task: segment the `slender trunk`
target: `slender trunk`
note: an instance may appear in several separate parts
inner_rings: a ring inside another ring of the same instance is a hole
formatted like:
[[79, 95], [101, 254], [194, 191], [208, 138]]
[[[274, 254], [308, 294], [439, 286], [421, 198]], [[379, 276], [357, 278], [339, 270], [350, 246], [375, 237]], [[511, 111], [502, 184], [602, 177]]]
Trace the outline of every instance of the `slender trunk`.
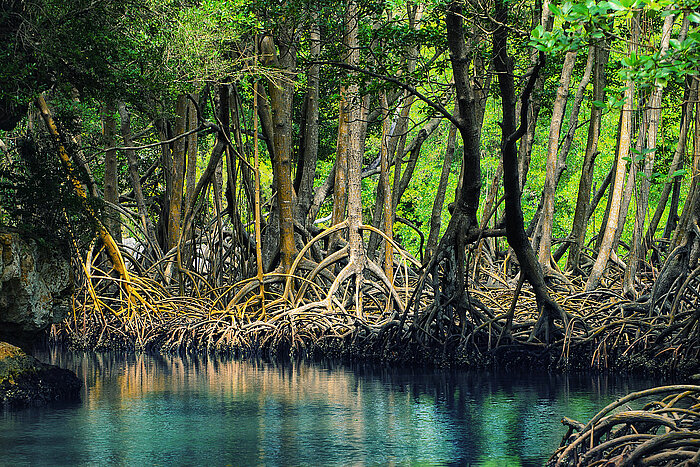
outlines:
[[[560, 148], [555, 175], [555, 181], [554, 185], [558, 186], [559, 181], [567, 167], [566, 161], [576, 132], [579, 126], [578, 121], [580, 109], [584, 97], [585, 91], [590, 81], [591, 76], [595, 61], [595, 45], [590, 45], [585, 70], [576, 92], [569, 117], [569, 126]], [[555, 263], [561, 258], [570, 245], [569, 241], [564, 241], [552, 255]]]
[[[442, 214], [447, 188], [451, 166], [455, 150], [456, 143], [457, 129], [454, 125], [450, 124], [450, 127], [447, 140], [447, 145], [443, 162], [441, 173], [431, 214], [430, 230], [426, 246], [426, 251], [424, 259], [424, 265], [429, 262], [437, 246], [440, 231]], [[458, 113], [457, 108], [454, 113]]]
[[[392, 202], [393, 210], [390, 211], [391, 216], [390, 220], [392, 227], [395, 219], [395, 213], [399, 203], [412, 178], [420, 153], [423, 144], [428, 137], [439, 127], [442, 117], [432, 119], [420, 129], [406, 149], [404, 142], [402, 137], [394, 159], [394, 176], [393, 191], [389, 185], [388, 189]], [[384, 212], [381, 208], [377, 207], [374, 212], [372, 223], [375, 227], [380, 227], [384, 222]], [[375, 232], [371, 232], [368, 247], [368, 253], [371, 257], [379, 242], [379, 237]], [[403, 158], [406, 154], [410, 154], [404, 170], [401, 175], [401, 167]], [[378, 200], [383, 195], [379, 190], [384, 188], [378, 185]], [[387, 157], [389, 157], [390, 151], [389, 144], [387, 144]]]
[[[294, 193], [291, 175], [291, 123], [292, 101], [294, 90], [294, 84], [285, 79], [269, 80], [269, 86], [270, 104], [274, 129], [273, 143], [274, 147], [273, 156], [273, 168], [276, 173], [275, 177], [280, 235], [280, 261], [284, 274], [289, 272], [296, 253], [293, 225], [294, 217]], [[261, 40], [261, 50], [265, 54], [267, 64], [279, 67], [289, 72], [293, 71], [296, 67], [296, 51], [291, 48], [281, 50], [278, 57], [274, 42], [271, 37], [267, 36]]]
[[556, 189], [555, 175], [557, 170], [559, 142], [562, 124], [568, 98], [571, 77], [577, 54], [575, 50], [566, 53], [556, 97], [554, 101], [549, 134], [546, 164], [546, 172], [543, 199], [543, 206], [540, 219], [541, 231], [541, 236], [539, 247], [538, 259], [541, 265], [546, 268], [550, 267], [552, 232], [554, 216], [554, 201]]
[[[570, 237], [572, 241], [567, 260], [567, 270], [576, 270], [579, 266], [581, 249], [584, 244], [588, 218], [587, 214], [590, 203], [590, 195], [593, 179], [595, 160], [598, 154], [597, 146], [601, 128], [602, 108], [592, 105], [585, 153], [581, 171], [575, 212]], [[593, 101], [605, 101], [605, 66], [610, 55], [602, 44], [598, 43], [594, 45], [595, 64], [593, 88]]]
[[104, 226], [92, 208], [87, 202], [87, 194], [77, 175], [76, 170], [71, 161], [63, 141], [62, 135], [59, 132], [42, 94], [35, 99], [35, 104], [39, 111], [44, 122], [56, 145], [58, 154], [60, 159], [77, 196], [83, 201], [83, 205], [91, 219], [96, 223], [96, 230], [115, 269], [123, 280], [122, 285], [130, 296], [141, 299], [140, 295], [132, 287], [130, 281], [130, 276], [127, 270], [122, 256], [115, 241], [108, 231]]
[[399, 182], [394, 181], [395, 196], [396, 202], [394, 205], [394, 211], [397, 207], [399, 202], [410, 182], [415, 169], [422, 145], [428, 137], [428, 136], [432, 134], [439, 125], [443, 118], [434, 118], [423, 128], [418, 133], [412, 142], [410, 148], [410, 156]]
[[[613, 175], [611, 175], [610, 188], [610, 194], [615, 190], [615, 175], [617, 172], [617, 163], [620, 150], [620, 145], [623, 121], [625, 113], [620, 111], [619, 116], [617, 130], [617, 136], [615, 150], [615, 155], [612, 166], [610, 170]], [[602, 242], [607, 224], [613, 197], [609, 195], [607, 197], [606, 206], [600, 228], [596, 236], [595, 245], [594, 249], [598, 251]], [[591, 214], [594, 212], [589, 210]]]
[[[388, 148], [389, 126], [389, 122], [388, 103], [386, 97], [386, 93], [382, 92], [381, 96], [382, 116], [382, 136], [381, 145], [380, 178], [378, 189], [378, 195], [381, 190], [381, 198], [378, 198], [377, 205], [381, 199], [384, 221], [382, 230], [388, 238], [393, 238], [392, 209], [390, 193], [389, 160]], [[393, 281], [393, 245], [389, 242], [385, 240], [385, 247], [384, 270], [389, 281]]]
[[331, 224], [335, 225], [341, 222], [345, 219], [345, 215], [347, 200], [347, 179], [348, 163], [347, 159], [348, 155], [349, 136], [348, 131], [349, 125], [348, 112], [347, 91], [344, 86], [340, 89], [341, 98], [339, 104], [339, 115], [336, 153], [332, 217]]
[[[191, 134], [187, 138], [186, 164], [185, 185], [185, 206], [189, 206], [192, 202], [192, 197], [196, 182], [196, 169], [198, 149], [198, 137], [196, 132]], [[196, 106], [189, 101], [187, 114], [188, 116], [187, 127], [188, 131], [194, 130], [198, 126]], [[196, 93], [193, 93], [189, 95], [195, 102], [199, 101]]]
[[[649, 195], [656, 151], [656, 144], [661, 115], [661, 108], [663, 92], [663, 86], [657, 82], [651, 96], [647, 111], [649, 123], [648, 122], [646, 149], [644, 153], [644, 160], [643, 177], [637, 192], [636, 203], [636, 213], [631, 246], [623, 281], [623, 292], [635, 299], [637, 294], [634, 284], [639, 261], [643, 260], [646, 254], [646, 249], [642, 246], [645, 219], [647, 214]], [[659, 55], [664, 56], [668, 50], [671, 32], [676, 16], [671, 14], [664, 19]]]
[[[109, 101], [102, 109], [103, 136], [105, 144], [109, 149], [105, 152], [104, 163], [104, 200], [109, 203], [119, 205], [118, 172], [119, 172], [117, 150], [112, 148], [116, 147], [115, 140], [116, 133], [115, 106], [113, 102]], [[121, 224], [119, 212], [108, 206], [106, 210], [105, 226], [110, 232], [117, 243], [121, 243], [122, 239], [121, 232]]]
[[[698, 98], [698, 86], [700, 80], [689, 78], [686, 82], [686, 90], [684, 94], [684, 101], [682, 107], [681, 119], [678, 140], [672, 161], [669, 168], [668, 175], [645, 237], [645, 251], [651, 248], [651, 244], [666, 206], [672, 187], [675, 195], [676, 186], [678, 186], [682, 176], [674, 175], [681, 167], [685, 157], [689, 130], [693, 112], [693, 104]], [[675, 210], [670, 209], [668, 217], [669, 221], [675, 216], [677, 216], [677, 206]], [[665, 227], [664, 232], [664, 238], [668, 238], [667, 233]]]
[[[134, 150], [124, 151], [128, 164], [128, 170], [140, 220], [150, 246], [158, 251], [160, 249], [157, 240], [154, 227], [148, 214], [148, 210], [143, 193], [142, 186], [139, 174], [139, 160]], [[118, 107], [120, 118], [120, 128], [125, 147], [133, 146], [131, 127], [130, 116], [124, 103], [120, 102]]]
[[[263, 265], [262, 250], [261, 221], [262, 217], [261, 204], [261, 187], [259, 161], [258, 120], [258, 98], [259, 82], [255, 80], [253, 86], [253, 135], [254, 171], [255, 184], [254, 189], [254, 220], [257, 280], [259, 285], [260, 297], [262, 312], [265, 313], [264, 269]], [[256, 34], [255, 41], [255, 65], [257, 65], [257, 44], [258, 42]]]
[[[392, 204], [394, 208], [392, 219], [392, 225], [401, 195], [399, 191], [399, 180], [403, 180], [401, 173], [402, 157], [404, 150], [407, 135], [409, 118], [411, 108], [415, 100], [415, 96], [406, 92], [404, 100], [397, 123], [392, 130], [392, 135], [389, 145], [389, 156], [394, 155], [395, 160], [394, 171], [394, 184], [392, 196]], [[407, 2], [407, 13], [409, 21], [409, 29], [417, 32], [420, 28], [420, 21], [423, 11], [423, 5]], [[406, 60], [406, 68], [409, 75], [415, 72], [417, 60], [419, 56], [419, 47], [415, 45], [408, 48], [408, 56]]]
[[[298, 197], [298, 211], [302, 224], [313, 221], [306, 218], [313, 199], [313, 185], [316, 169], [319, 139], [319, 106], [320, 64], [312, 64], [307, 71], [307, 89], [304, 106], [305, 113], [304, 118], [304, 123], [302, 131], [303, 143], [296, 171], [295, 187]], [[313, 21], [311, 25], [309, 38], [310, 48], [310, 60], [317, 60], [321, 52], [320, 31], [317, 17], [317, 13], [314, 9], [311, 13]]]
[[[642, 123], [638, 131], [638, 137], [634, 149], [632, 153], [629, 171], [618, 218], [618, 227], [613, 242], [612, 251], [617, 252], [618, 246], [626, 225], [627, 218], [632, 197], [636, 190], [637, 183], [638, 163], [637, 158], [644, 148], [645, 135], [649, 126], [649, 121], [646, 112], [641, 112]], [[641, 103], [640, 108], [645, 106]]]
[[[626, 169], [626, 161], [629, 156], [631, 143], [632, 118], [635, 84], [633, 80], [628, 80], [622, 112], [622, 125], [619, 143], [619, 152], [617, 158], [617, 166], [614, 185], [610, 195], [611, 202], [609, 215], [599, 252], [585, 286], [585, 291], [592, 291], [598, 287], [611, 253], [615, 236], [618, 228], [618, 218], [621, 206], [621, 200], [624, 188], [624, 181]], [[636, 15], [632, 20], [631, 35], [629, 42], [629, 54], [635, 54], [637, 49], [639, 19]]]
[[[171, 169], [171, 189], [169, 195], [169, 207], [167, 235], [167, 244], [166, 248], [168, 251], [177, 246], [180, 236], [183, 194], [184, 177], [185, 159], [185, 138], [180, 138], [173, 143]], [[187, 111], [187, 100], [186, 95], [182, 94], [177, 96], [175, 114], [175, 125], [174, 130], [175, 136], [180, 136], [185, 132], [185, 128]]]
[[578, 85], [571, 108], [568, 128], [560, 148], [557, 168], [555, 180], [557, 184], [567, 166], [566, 161], [569, 153], [577, 130], [579, 126], [578, 120], [582, 102], [585, 96], [587, 88], [590, 82], [596, 60], [596, 46], [590, 44], [584, 73]]

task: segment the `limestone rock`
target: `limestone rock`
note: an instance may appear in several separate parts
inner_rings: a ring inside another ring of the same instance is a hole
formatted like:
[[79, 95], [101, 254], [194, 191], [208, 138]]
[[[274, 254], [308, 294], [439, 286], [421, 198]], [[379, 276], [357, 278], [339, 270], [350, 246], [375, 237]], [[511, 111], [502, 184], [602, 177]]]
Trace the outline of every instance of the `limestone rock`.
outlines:
[[70, 262], [48, 247], [40, 246], [33, 240], [24, 240], [16, 233], [0, 232], [0, 339], [14, 341], [27, 340], [52, 324], [61, 322], [70, 310], [70, 295], [72, 282]]
[[82, 384], [75, 374], [70, 371], [51, 365], [45, 364], [30, 356], [17, 347], [4, 342], [0, 342], [0, 406], [11, 407], [38, 406], [60, 401], [72, 401], [79, 400], [79, 394]]

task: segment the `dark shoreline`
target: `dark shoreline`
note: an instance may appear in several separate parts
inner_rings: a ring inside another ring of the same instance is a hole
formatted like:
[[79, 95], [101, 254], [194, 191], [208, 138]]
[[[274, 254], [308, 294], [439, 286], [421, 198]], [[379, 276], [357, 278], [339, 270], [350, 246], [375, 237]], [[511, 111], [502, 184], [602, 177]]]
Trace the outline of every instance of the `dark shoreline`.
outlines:
[[683, 379], [693, 376], [700, 380], [700, 361], [686, 358], [661, 358], [654, 349], [625, 355], [623, 351], [608, 350], [604, 361], [591, 364], [596, 348], [591, 344], [583, 344], [570, 350], [568, 359], [562, 359], [562, 347], [518, 343], [503, 345], [489, 351], [482, 351], [474, 347], [462, 352], [423, 347], [418, 344], [406, 344], [400, 347], [388, 348], [377, 345], [339, 345], [335, 343], [315, 345], [300, 352], [282, 344], [276, 347], [257, 345], [245, 347], [232, 347], [182, 346], [174, 349], [156, 345], [137, 348], [134, 343], [126, 340], [114, 340], [94, 345], [68, 337], [57, 339], [47, 335], [41, 345], [56, 345], [78, 351], [115, 351], [142, 352], [167, 355], [200, 356], [208, 355], [247, 359], [261, 358], [267, 361], [279, 361], [304, 360], [314, 362], [327, 359], [348, 363], [364, 363], [390, 367], [445, 368], [460, 370], [485, 370], [496, 368], [506, 371], [534, 372], [538, 374], [601, 373], [615, 372], [621, 374]]

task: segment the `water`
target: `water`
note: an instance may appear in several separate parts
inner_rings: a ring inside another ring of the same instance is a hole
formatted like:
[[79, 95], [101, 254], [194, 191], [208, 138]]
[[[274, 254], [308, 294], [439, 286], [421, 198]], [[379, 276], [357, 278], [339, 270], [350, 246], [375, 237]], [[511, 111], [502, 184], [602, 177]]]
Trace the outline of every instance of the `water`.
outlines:
[[565, 430], [559, 422], [564, 415], [584, 421], [620, 395], [660, 383], [608, 376], [544, 376], [382, 368], [366, 366], [349, 367], [336, 364], [272, 363], [214, 359], [188, 359], [148, 355], [76, 353], [54, 350], [38, 356], [44, 360], [74, 370], [84, 382], [82, 402], [51, 408], [0, 412], [0, 465], [13, 465], [384, 465], [388, 464], [437, 465], [542, 465], [559, 443]]

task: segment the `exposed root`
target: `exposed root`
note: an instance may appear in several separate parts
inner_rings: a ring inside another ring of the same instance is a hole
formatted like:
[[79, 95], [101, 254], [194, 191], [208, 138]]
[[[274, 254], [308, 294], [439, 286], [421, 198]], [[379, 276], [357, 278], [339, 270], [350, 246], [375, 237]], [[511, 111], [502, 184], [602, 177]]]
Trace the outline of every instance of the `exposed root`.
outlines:
[[[256, 277], [217, 287], [208, 272], [175, 267], [176, 256], [171, 253], [147, 266], [135, 264], [129, 288], [119, 286], [124, 281], [102, 265], [109, 264], [96, 249], [76, 268], [82, 272], [75, 295], [73, 314], [53, 336], [79, 347], [104, 348], [158, 349], [169, 352], [191, 350], [222, 352], [281, 352], [298, 355], [321, 349], [352, 349], [391, 359], [413, 359], [415, 353], [471, 363], [497, 361], [507, 365], [530, 365], [542, 368], [606, 369], [618, 367], [659, 371], [697, 372], [700, 342], [700, 268], [674, 284], [666, 300], [659, 300], [653, 313], [644, 302], [631, 302], [615, 291], [602, 289], [586, 293], [579, 278], [549, 290], [552, 297], [569, 317], [568, 322], [554, 321], [560, 332], [546, 340], [531, 339], [539, 316], [535, 295], [527, 284], [508, 279], [501, 264], [479, 268], [481, 277], [471, 278], [463, 293], [444, 279], [460, 277], [455, 250], [446, 250], [432, 260], [431, 274], [421, 274], [420, 264], [381, 232], [376, 232], [392, 244], [394, 252], [393, 275], [389, 278], [380, 264], [366, 259], [359, 286], [346, 247], [327, 255], [319, 263], [310, 258], [313, 248], [323, 251], [322, 244], [331, 233], [348, 229], [344, 222], [314, 238], [301, 249], [289, 275], [277, 271], [262, 275], [263, 288]], [[165, 286], [160, 272], [171, 266], [180, 278]], [[125, 291], [134, 289], [144, 300], [132, 300]], [[603, 280], [613, 282], [617, 278], [608, 276]], [[363, 310], [358, 314], [358, 296]], [[128, 261], [137, 263], [133, 253]]]
[[[675, 385], [655, 388], [630, 394], [605, 407], [586, 424], [565, 418], [561, 422], [569, 428], [560, 447], [546, 464], [552, 466], [608, 465], [625, 466], [682, 465], [687, 466], [696, 465], [700, 457], [700, 386], [690, 385]], [[647, 401], [640, 410], [631, 410], [628, 405], [631, 401]], [[649, 397], [664, 396], [661, 400], [648, 401]], [[627, 410], [619, 411], [624, 406]]]

